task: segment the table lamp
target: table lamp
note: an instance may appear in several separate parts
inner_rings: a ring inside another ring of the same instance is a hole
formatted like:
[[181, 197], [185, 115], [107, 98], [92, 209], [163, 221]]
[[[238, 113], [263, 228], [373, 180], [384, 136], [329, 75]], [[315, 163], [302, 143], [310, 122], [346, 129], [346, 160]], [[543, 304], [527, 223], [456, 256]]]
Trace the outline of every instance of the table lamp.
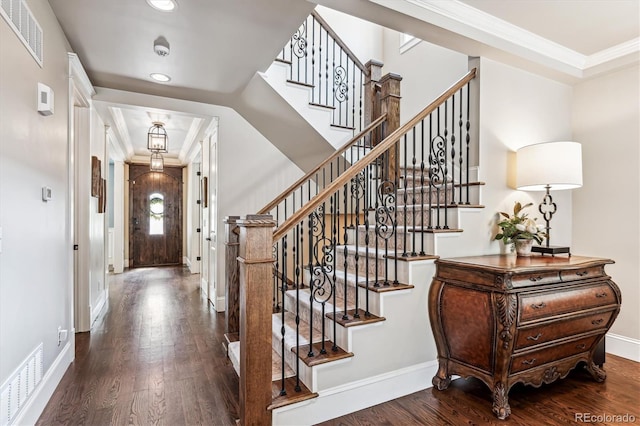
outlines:
[[545, 190], [546, 194], [539, 206], [539, 211], [542, 215], [546, 223], [546, 246], [533, 246], [532, 252], [554, 255], [567, 252], [570, 256], [570, 247], [550, 246], [550, 224], [553, 214], [556, 213], [557, 207], [550, 194], [550, 190], [562, 190], [578, 188], [582, 186], [582, 165], [581, 144], [576, 142], [560, 141], [536, 144], [523, 147], [517, 151], [517, 189], [527, 191], [538, 191]]

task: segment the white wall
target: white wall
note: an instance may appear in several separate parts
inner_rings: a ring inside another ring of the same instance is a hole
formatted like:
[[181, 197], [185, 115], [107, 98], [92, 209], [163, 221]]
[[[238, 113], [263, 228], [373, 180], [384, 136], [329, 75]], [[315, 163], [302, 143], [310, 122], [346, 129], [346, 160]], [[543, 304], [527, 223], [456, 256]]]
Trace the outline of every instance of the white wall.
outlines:
[[[43, 366], [45, 375], [49, 374], [57, 357], [63, 353], [64, 344], [58, 346], [57, 327], [72, 330], [71, 284], [72, 272], [69, 267], [72, 253], [67, 220], [68, 176], [67, 172], [68, 78], [68, 44], [46, 0], [34, 0], [27, 3], [44, 31], [44, 68], [39, 67], [4, 20], [0, 19], [0, 165], [0, 225], [2, 229], [2, 251], [0, 255], [0, 383], [4, 382], [36, 346], [43, 342], [44, 349]], [[45, 118], [36, 112], [36, 90], [38, 81], [44, 83], [53, 89], [55, 96], [55, 113]], [[41, 200], [41, 189], [44, 185], [52, 188], [52, 198], [48, 203]], [[69, 356], [62, 364], [65, 369], [73, 354], [71, 350]]]
[[576, 252], [613, 259], [616, 263], [607, 267], [607, 271], [621, 288], [623, 301], [620, 314], [610, 332], [636, 340], [640, 339], [640, 286], [638, 282], [640, 275], [640, 112], [640, 69], [638, 65], [577, 84], [574, 88], [573, 111], [573, 128], [575, 140], [582, 143], [583, 159], [583, 187], [573, 191], [573, 246]]
[[[498, 229], [495, 225], [498, 211], [511, 212], [516, 200], [524, 203], [533, 202], [534, 206], [528, 209], [531, 217], [536, 217], [542, 222], [536, 207], [544, 196], [544, 192], [529, 192], [517, 191], [509, 186], [513, 168], [514, 152], [522, 146], [548, 141], [571, 140], [572, 135], [571, 122], [572, 90], [570, 86], [506, 65], [482, 57], [479, 70], [480, 98], [479, 110], [480, 114], [480, 180], [487, 184], [482, 188], [483, 222], [488, 226], [478, 234], [481, 253], [497, 253], [501, 251], [501, 242], [491, 240]], [[551, 194], [558, 207], [552, 222], [553, 232], [552, 239], [553, 245], [571, 245], [572, 191], [556, 191]]]
[[318, 5], [315, 9], [322, 17], [363, 64], [365, 64], [372, 59], [381, 61], [383, 56], [383, 27], [378, 25], [332, 9]]
[[422, 41], [410, 49], [400, 53], [400, 41], [401, 33], [388, 29], [384, 29], [384, 60], [383, 75], [387, 73], [399, 74], [402, 78], [401, 87], [401, 123], [408, 121], [453, 84], [468, 72], [468, 60], [466, 55]]
[[[218, 192], [217, 196], [218, 206], [218, 234], [216, 251], [218, 255], [216, 289], [218, 298], [224, 297], [225, 284], [224, 245], [224, 217], [235, 215], [242, 216], [255, 213], [303, 175], [302, 170], [298, 168], [243, 118], [232, 109], [219, 107], [218, 112], [219, 121], [218, 140]], [[217, 311], [224, 310], [224, 304], [216, 307]]]

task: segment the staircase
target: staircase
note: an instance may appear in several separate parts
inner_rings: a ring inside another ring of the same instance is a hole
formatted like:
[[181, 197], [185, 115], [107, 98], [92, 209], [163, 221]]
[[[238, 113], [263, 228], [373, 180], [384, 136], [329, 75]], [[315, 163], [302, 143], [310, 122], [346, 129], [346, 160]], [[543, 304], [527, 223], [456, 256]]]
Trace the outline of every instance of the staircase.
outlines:
[[475, 226], [473, 212], [481, 208], [477, 168], [469, 162], [477, 149], [470, 116], [475, 68], [404, 125], [399, 124], [400, 78], [391, 74], [375, 80], [370, 68], [363, 93], [364, 110], [372, 112], [356, 120], [355, 107], [351, 124], [336, 126], [353, 132], [360, 131], [254, 216], [227, 218], [227, 296], [228, 354], [239, 375], [241, 424], [308, 424], [317, 423], [428, 387], [437, 369], [436, 354], [426, 306], [428, 286], [435, 272], [434, 259], [454, 253], [454, 241], [464, 234], [462, 226]]

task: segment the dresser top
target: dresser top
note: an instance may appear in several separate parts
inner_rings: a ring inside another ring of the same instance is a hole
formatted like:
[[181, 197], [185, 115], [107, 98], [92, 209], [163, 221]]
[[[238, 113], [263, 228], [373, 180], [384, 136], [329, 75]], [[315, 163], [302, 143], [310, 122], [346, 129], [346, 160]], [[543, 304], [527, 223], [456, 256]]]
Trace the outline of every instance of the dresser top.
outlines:
[[533, 255], [529, 257], [522, 257], [514, 255], [486, 255], [484, 256], [477, 256], [441, 259], [436, 260], [436, 265], [468, 266], [492, 272], [503, 273], [521, 273], [529, 271], [573, 269], [615, 263], [611, 259], [579, 256], [551, 256]]

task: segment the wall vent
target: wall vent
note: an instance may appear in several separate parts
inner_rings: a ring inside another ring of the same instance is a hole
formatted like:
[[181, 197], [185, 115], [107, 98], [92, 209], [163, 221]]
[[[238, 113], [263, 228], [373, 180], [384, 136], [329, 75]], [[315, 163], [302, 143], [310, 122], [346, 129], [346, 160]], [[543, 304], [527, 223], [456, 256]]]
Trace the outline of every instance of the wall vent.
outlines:
[[28, 400], [42, 379], [43, 369], [43, 344], [41, 343], [23, 362], [3, 384], [0, 388], [0, 425], [6, 425], [10, 424]]
[[0, 13], [22, 42], [41, 68], [43, 65], [43, 33], [42, 29], [24, 0], [0, 0]]

